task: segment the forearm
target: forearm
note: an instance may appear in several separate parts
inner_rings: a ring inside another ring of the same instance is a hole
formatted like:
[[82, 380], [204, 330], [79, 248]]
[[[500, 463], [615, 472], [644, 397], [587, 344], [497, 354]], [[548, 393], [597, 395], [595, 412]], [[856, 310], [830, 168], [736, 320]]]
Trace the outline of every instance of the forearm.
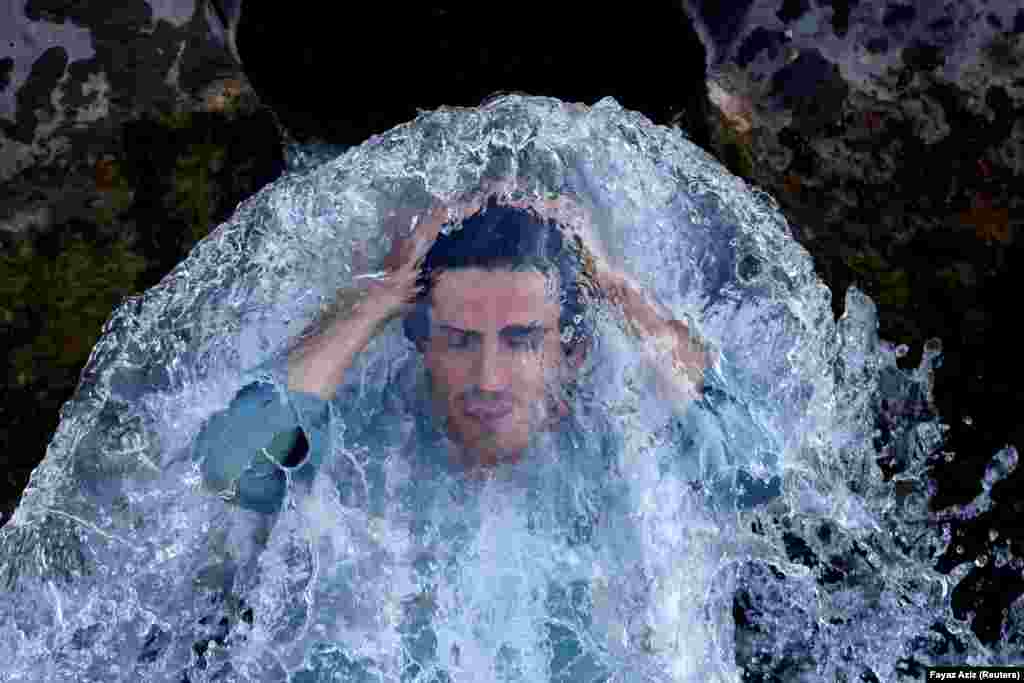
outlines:
[[660, 392], [664, 398], [676, 401], [690, 400], [699, 396], [703, 389], [703, 371], [711, 363], [710, 354], [699, 341], [694, 338], [685, 322], [672, 317], [670, 311], [648, 299], [639, 287], [626, 276], [621, 274], [605, 275], [607, 297], [621, 310], [629, 332], [641, 342], [645, 358], [652, 364], [658, 374]]
[[288, 367], [288, 390], [313, 394], [325, 400], [332, 399], [357, 354], [362, 351], [385, 324], [388, 317], [368, 308], [360, 309], [358, 305], [351, 305], [342, 309], [336, 308], [328, 313], [320, 332], [304, 340], [289, 354]]

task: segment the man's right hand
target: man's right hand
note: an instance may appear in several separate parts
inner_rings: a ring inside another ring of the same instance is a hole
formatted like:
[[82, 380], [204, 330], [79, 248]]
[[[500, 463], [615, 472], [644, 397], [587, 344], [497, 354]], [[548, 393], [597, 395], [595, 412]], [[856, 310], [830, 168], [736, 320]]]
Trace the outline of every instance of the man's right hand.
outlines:
[[415, 225], [411, 232], [404, 234], [407, 227], [394, 222], [387, 227], [391, 241], [391, 248], [383, 261], [384, 271], [354, 276], [355, 288], [361, 292], [363, 300], [356, 305], [356, 313], [374, 317], [382, 325], [399, 316], [407, 313], [421, 291], [417, 282], [426, 254], [435, 242], [448, 218], [448, 212], [444, 207], [436, 206], [423, 215], [414, 217]]
[[[370, 340], [393, 319], [410, 311], [420, 291], [417, 281], [425, 256], [440, 234], [443, 226], [451, 220], [468, 217], [482, 206], [481, 197], [455, 203], [451, 209], [438, 205], [416, 219], [415, 226], [410, 233], [406, 227], [393, 220], [385, 229], [391, 238], [391, 249], [385, 258], [383, 271], [355, 276], [353, 285], [339, 290], [335, 299], [322, 317], [318, 332], [302, 341], [289, 355], [289, 388], [319, 395], [326, 400], [332, 397], [357, 353], [363, 350]], [[356, 265], [367, 260], [358, 252], [355, 257]]]

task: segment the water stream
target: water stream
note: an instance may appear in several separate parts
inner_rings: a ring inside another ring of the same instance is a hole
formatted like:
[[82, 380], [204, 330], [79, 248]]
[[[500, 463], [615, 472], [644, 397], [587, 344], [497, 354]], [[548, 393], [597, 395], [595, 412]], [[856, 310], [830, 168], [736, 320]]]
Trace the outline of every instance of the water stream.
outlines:
[[[677, 130], [656, 126], [608, 98], [589, 108], [540, 97], [507, 96], [476, 109], [441, 108], [346, 151], [293, 150], [291, 171], [246, 202], [155, 287], [120, 304], [109, 321], [14, 516], [0, 531], [0, 681], [741, 681], [918, 680], [925, 665], [1019, 663], [1007, 639], [1024, 624], [1024, 606], [1013, 607], [1002, 643], [985, 647], [950, 610], [950, 590], [968, 569], [939, 574], [934, 562], [954, 541], [943, 518], [928, 510], [927, 460], [941, 450], [944, 428], [930, 408], [931, 371], [942, 357], [939, 342], [930, 343], [918, 370], [899, 370], [900, 350], [878, 338], [874, 303], [855, 288], [845, 293], [845, 314], [834, 321], [828, 291], [770, 197], [737, 179]], [[395, 323], [372, 341], [351, 369], [330, 414], [323, 466], [307, 491], [294, 481], [277, 517], [241, 509], [202, 487], [194, 442], [211, 416], [227, 408], [253, 370], [282, 357], [338, 290], [375, 268], [389, 248], [388, 226], [406, 225], [438, 202], [452, 206], [496, 181], [520, 199], [567, 196], [584, 208], [613, 262], [718, 351], [701, 401], [659, 400], [636, 344], [610, 311], [596, 305], [587, 313], [598, 343], [588, 358], [574, 408], [580, 428], [570, 440], [540, 437], [527, 457], [483, 482], [469, 481], [422, 457], [416, 418], [396, 408], [388, 429], [403, 436], [401, 447], [382, 446], [355, 427], [388, 406], [386, 386], [413, 393], [423, 375], [422, 359]], [[992, 485], [1018, 465], [1015, 450], [995, 453], [981, 497], [949, 515], [980, 515]]]

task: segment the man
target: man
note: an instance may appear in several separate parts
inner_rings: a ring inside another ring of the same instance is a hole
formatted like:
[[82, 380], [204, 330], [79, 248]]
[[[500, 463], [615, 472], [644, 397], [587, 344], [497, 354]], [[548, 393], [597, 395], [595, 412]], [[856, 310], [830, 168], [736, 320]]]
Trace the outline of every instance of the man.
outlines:
[[229, 409], [210, 420], [195, 443], [206, 486], [248, 508], [270, 513], [277, 509], [285, 491], [284, 469], [307, 465], [298, 478], [310, 480], [324, 445], [322, 433], [309, 438], [325, 422], [327, 402], [333, 399], [356, 355], [392, 320], [403, 316], [405, 333], [423, 357], [430, 388], [430, 407], [435, 421], [449, 437], [449, 462], [474, 477], [483, 477], [504, 462], [517, 462], [537, 434], [556, 429], [569, 412], [569, 391], [593, 341], [586, 324], [586, 306], [604, 299], [615, 307], [657, 371], [659, 390], [667, 400], [686, 401], [698, 395], [708, 355], [691, 340], [687, 326], [651, 304], [625, 274], [612, 270], [591, 233], [573, 233], [533, 208], [551, 214], [565, 208], [565, 200], [532, 205], [524, 201], [499, 203], [493, 193], [484, 207], [480, 201], [463, 208], [463, 229], [441, 234], [449, 212], [438, 207], [407, 237], [395, 235], [383, 275], [363, 279], [359, 288], [342, 292], [321, 323], [319, 333], [303, 340], [288, 358], [288, 395], [294, 411], [284, 411], [267, 384], [246, 386]]
[[[608, 460], [599, 429], [584, 429], [575, 410], [601, 409], [575, 399], [584, 392], [579, 374], [596, 343], [590, 315], [596, 307], [609, 303], [658, 376], [656, 389], [664, 400], [689, 401], [701, 391], [701, 374], [709, 355], [691, 341], [687, 327], [650, 303], [628, 277], [610, 267], [586, 221], [576, 222], [576, 231], [551, 217], [565, 217], [568, 201], [513, 201], [490, 194], [454, 212], [464, 217], [460, 229], [442, 232], [450, 213], [442, 207], [431, 212], [408, 237], [395, 234], [384, 274], [361, 278], [359, 287], [341, 292], [314, 332], [289, 352], [284, 390], [266, 378], [246, 385], [226, 411], [212, 417], [195, 441], [205, 485], [246, 509], [276, 513], [291, 482], [308, 484], [325, 461], [329, 401], [335, 405], [334, 418], [345, 422], [341, 432], [347, 452], [366, 448], [375, 453], [357, 467], [332, 461], [331, 470], [341, 503], [380, 516], [382, 452], [398, 453], [398, 459], [429, 461], [428, 451], [438, 444], [441, 468], [477, 481], [516, 466], [551, 473], [526, 456], [542, 438], [575, 433], [579, 440], [553, 441], [560, 454], [572, 450], [571, 442], [588, 444], [577, 451], [589, 472], [599, 472]], [[398, 318], [421, 359], [424, 381], [408, 384], [394, 376], [391, 388], [372, 381], [346, 382], [345, 375], [373, 337]], [[556, 522], [570, 546], [589, 542], [595, 518], [627, 500], [607, 501], [593, 497]], [[583, 657], [570, 667], [575, 636], [552, 625], [549, 637], [560, 653], [551, 668], [565, 671], [564, 680], [584, 680], [582, 669], [597, 665]], [[399, 415], [405, 405], [420, 417], [412, 448], [404, 447]], [[430, 614], [430, 600], [425, 598], [415, 608]], [[529, 504], [534, 510], [551, 502], [538, 499]], [[544, 487], [558, 484], [540, 473]], [[326, 668], [344, 668], [340, 659]]]

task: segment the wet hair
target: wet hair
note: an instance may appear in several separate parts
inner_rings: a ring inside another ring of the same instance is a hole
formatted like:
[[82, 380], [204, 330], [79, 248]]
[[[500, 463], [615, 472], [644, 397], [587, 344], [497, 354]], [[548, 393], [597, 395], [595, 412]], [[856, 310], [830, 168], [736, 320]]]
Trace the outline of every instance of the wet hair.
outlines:
[[544, 219], [534, 210], [499, 205], [493, 195], [482, 210], [463, 220], [461, 229], [440, 235], [426, 255], [417, 282], [422, 288], [415, 301], [413, 310], [403, 320], [404, 335], [422, 351], [430, 334], [430, 296], [436, 275], [444, 271], [471, 268], [488, 270], [537, 271], [547, 275], [558, 273], [560, 286], [560, 306], [559, 329], [564, 353], [569, 354], [579, 342], [590, 337], [590, 328], [586, 316], [584, 299], [581, 295], [581, 267], [578, 252], [571, 246], [563, 227], [552, 219]]

